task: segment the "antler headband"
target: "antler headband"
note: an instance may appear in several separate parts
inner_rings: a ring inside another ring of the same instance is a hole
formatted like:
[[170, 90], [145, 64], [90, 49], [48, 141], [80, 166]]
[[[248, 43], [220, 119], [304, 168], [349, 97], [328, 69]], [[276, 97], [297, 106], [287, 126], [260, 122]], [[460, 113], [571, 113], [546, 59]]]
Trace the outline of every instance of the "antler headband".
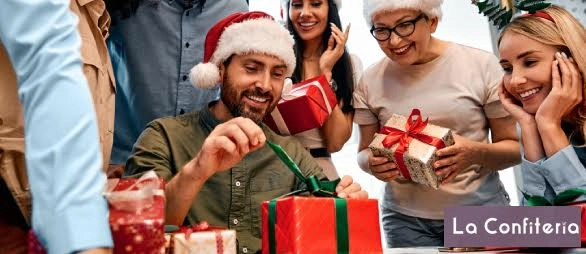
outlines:
[[[492, 0], [478, 1], [480, 0], [472, 0], [472, 4], [476, 5], [479, 9], [479, 13], [483, 13], [489, 20], [493, 21], [493, 25], [498, 26], [499, 29], [501, 29], [511, 21], [513, 14], [513, 10], [510, 8], [501, 8], [499, 4], [495, 4]], [[552, 4], [547, 3], [543, 0], [522, 0], [513, 6], [516, 8], [523, 11], [526, 11], [531, 14], [534, 14], [541, 10], [550, 6]], [[550, 17], [549, 20], [553, 21]]]

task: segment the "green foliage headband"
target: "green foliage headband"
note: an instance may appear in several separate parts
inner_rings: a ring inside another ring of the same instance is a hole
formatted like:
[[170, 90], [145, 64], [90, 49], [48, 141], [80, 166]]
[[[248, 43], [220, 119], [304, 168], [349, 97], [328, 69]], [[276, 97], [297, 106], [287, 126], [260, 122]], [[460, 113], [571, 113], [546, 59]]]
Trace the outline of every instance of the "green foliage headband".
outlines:
[[[493, 25], [498, 26], [499, 29], [501, 29], [511, 21], [513, 14], [513, 10], [510, 8], [501, 8], [499, 4], [495, 4], [492, 0], [478, 1], [480, 0], [472, 0], [472, 4], [476, 5], [479, 9], [479, 13], [483, 13], [489, 20], [493, 21]], [[519, 10], [526, 11], [531, 14], [534, 14], [538, 11], [548, 7], [552, 4], [546, 3], [545, 0], [522, 0], [517, 3], [513, 6]]]

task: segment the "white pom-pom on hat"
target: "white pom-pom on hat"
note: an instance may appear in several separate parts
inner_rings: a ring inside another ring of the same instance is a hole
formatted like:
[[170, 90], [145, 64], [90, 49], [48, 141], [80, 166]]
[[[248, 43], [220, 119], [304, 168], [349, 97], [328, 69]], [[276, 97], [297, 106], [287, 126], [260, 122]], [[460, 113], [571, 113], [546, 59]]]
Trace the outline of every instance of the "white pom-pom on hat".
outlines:
[[209, 62], [205, 63], [200, 63], [193, 67], [190, 71], [190, 75], [189, 75], [191, 83], [196, 87], [206, 89], [210, 89], [216, 86], [219, 80], [220, 76], [219, 70], [218, 66], [212, 63]]
[[239, 12], [228, 16], [216, 23], [207, 33], [205, 42], [203, 63], [199, 63], [190, 70], [190, 80], [193, 86], [205, 89], [213, 88], [220, 80], [220, 75], [219, 66], [232, 55], [238, 55], [250, 53], [260, 53], [277, 57], [284, 62], [287, 67], [287, 76], [291, 75], [295, 67], [295, 55], [293, 49], [294, 41], [288, 30], [283, 27], [273, 19], [270, 15], [263, 12], [254, 11], [256, 12]]

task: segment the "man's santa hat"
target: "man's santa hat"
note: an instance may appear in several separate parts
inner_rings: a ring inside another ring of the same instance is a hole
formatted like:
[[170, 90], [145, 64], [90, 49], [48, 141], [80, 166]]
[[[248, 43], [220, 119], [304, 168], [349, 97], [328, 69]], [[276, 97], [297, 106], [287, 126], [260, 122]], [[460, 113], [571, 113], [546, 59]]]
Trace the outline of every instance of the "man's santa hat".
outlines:
[[263, 12], [239, 12], [226, 17], [218, 22], [208, 31], [205, 42], [203, 62], [198, 64], [190, 70], [190, 81], [195, 87], [204, 88], [212, 88], [220, 81], [219, 66], [231, 56], [235, 54], [260, 53], [277, 57], [285, 63], [287, 67], [287, 71], [286, 76], [291, 76], [295, 67], [295, 55], [293, 49], [294, 41], [288, 30], [287, 30], [274, 20], [270, 15]]
[[373, 26], [372, 19], [374, 14], [384, 11], [391, 11], [399, 9], [410, 9], [419, 10], [425, 14], [429, 17], [436, 17], [441, 20], [442, 14], [441, 5], [443, 2], [443, 0], [363, 0], [363, 15], [369, 26]]
[[[288, 14], [290, 3], [293, 0], [281, 0], [281, 18], [287, 22], [288, 18]], [[327, 0], [329, 1], [333, 1], [339, 11], [342, 7], [342, 0]]]

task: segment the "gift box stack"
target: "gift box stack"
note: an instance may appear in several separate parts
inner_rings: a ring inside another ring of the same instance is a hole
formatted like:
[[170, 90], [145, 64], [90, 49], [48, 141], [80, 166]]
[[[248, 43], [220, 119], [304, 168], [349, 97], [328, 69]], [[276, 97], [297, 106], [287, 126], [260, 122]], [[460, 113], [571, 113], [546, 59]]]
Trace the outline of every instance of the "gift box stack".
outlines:
[[337, 105], [336, 95], [332, 90], [324, 75], [323, 75], [292, 85], [285, 85], [282, 95], [275, 109], [264, 120], [265, 124], [274, 131], [282, 135], [291, 135], [322, 126]]
[[109, 221], [114, 242], [114, 253], [163, 253], [165, 241], [164, 226], [165, 210], [164, 181], [156, 176], [154, 172], [150, 172], [139, 179], [117, 179], [109, 180], [109, 185], [113, 185], [111, 181], [115, 182], [114, 188], [106, 194], [110, 207]]
[[184, 226], [173, 232], [166, 234], [167, 245], [166, 248], [166, 253], [182, 254], [199, 253], [222, 254], [236, 254], [236, 231], [227, 229], [225, 228], [209, 226], [206, 221], [199, 224], [191, 226]]
[[414, 109], [409, 117], [393, 114], [383, 127], [380, 133], [375, 134], [374, 138], [369, 147], [375, 156], [385, 156], [391, 161], [396, 163], [402, 177], [408, 180], [428, 186], [435, 189], [439, 188], [440, 179], [436, 174], [432, 165], [439, 158], [434, 154], [437, 150], [454, 144], [454, 140], [450, 129], [430, 124], [423, 120], [419, 109]]
[[[165, 208], [164, 185], [164, 181], [156, 176], [155, 172], [149, 172], [139, 179], [109, 179], [107, 189], [105, 195], [109, 203], [109, 223], [114, 243], [113, 253], [164, 253], [165, 236], [164, 233], [164, 212]], [[46, 251], [35, 235], [32, 229], [29, 233], [28, 246], [28, 253], [42, 254], [46, 253]]]
[[262, 252], [266, 254], [285, 253], [382, 253], [381, 237], [379, 224], [378, 201], [371, 199], [347, 199], [319, 197], [303, 197], [293, 196], [262, 203]]

